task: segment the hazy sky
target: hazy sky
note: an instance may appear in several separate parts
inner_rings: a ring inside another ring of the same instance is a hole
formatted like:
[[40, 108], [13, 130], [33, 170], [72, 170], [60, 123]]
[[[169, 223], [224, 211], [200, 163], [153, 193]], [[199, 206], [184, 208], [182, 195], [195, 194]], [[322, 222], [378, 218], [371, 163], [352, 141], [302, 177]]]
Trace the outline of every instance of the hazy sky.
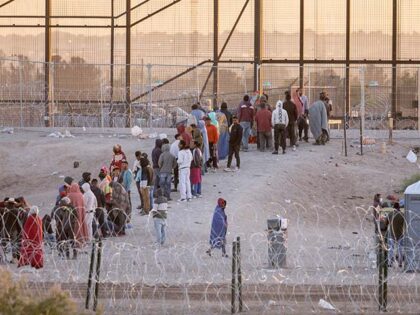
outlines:
[[[212, 32], [213, 22], [212, 16], [213, 0], [182, 0], [181, 2], [134, 28], [132, 33], [158, 31], [169, 32], [181, 32], [188, 33], [193, 29], [206, 34]], [[345, 0], [305, 0], [305, 28], [313, 30], [323, 34], [332, 32], [341, 33], [345, 31]], [[352, 0], [352, 31], [380, 31], [390, 34], [392, 26], [392, 0]], [[299, 0], [263, 0], [265, 9], [263, 17], [264, 27], [267, 31], [276, 31], [288, 33], [293, 33], [299, 31]], [[110, 15], [110, 0], [52, 0], [52, 15]], [[411, 33], [415, 31], [420, 32], [420, 0], [400, 0], [401, 5], [400, 10], [402, 17], [400, 27], [401, 31]], [[16, 0], [10, 4], [0, 9], [0, 15], [43, 15], [45, 0]], [[220, 0], [220, 32], [228, 31], [232, 26], [245, 1], [246, 0]], [[133, 12], [132, 22], [172, 2], [172, 0], [152, 0]], [[251, 32], [253, 28], [253, 14], [254, 6], [251, 0], [237, 28], [238, 31]], [[109, 20], [78, 20], [62, 19], [52, 21], [53, 24], [90, 23], [99, 23], [110, 24]], [[0, 28], [0, 34], [18, 33], [23, 34], [33, 34], [44, 31], [40, 29], [18, 29]], [[0, 19], [1, 24], [15, 23], [20, 24], [44, 24], [44, 19], [38, 19], [31, 21], [23, 19]], [[108, 35], [110, 30], [102, 30], [64, 29], [63, 31], [74, 33]], [[119, 14], [125, 11], [125, 0], [115, 0], [115, 14]], [[116, 23], [121, 25], [125, 24], [125, 17], [117, 19]], [[132, 0], [133, 6], [144, 0]], [[1, 4], [7, 0], [0, 0]]]

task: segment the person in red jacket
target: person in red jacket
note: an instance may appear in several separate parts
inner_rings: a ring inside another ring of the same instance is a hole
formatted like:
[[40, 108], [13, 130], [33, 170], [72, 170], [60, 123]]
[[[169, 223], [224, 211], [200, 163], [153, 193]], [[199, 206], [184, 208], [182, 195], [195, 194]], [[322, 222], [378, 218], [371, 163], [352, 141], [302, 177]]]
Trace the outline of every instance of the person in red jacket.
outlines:
[[270, 111], [266, 107], [266, 103], [261, 103], [261, 108], [257, 113], [255, 119], [257, 125], [258, 137], [259, 135], [260, 152], [264, 152], [266, 148], [271, 151], [272, 145], [272, 130], [271, 119], [272, 115]]
[[218, 168], [217, 149], [217, 145], [219, 137], [217, 127], [211, 124], [211, 119], [207, 116], [205, 119], [209, 145], [210, 153], [210, 158], [206, 163], [207, 167], [211, 168], [211, 165], [213, 165], [213, 168], [216, 169]]

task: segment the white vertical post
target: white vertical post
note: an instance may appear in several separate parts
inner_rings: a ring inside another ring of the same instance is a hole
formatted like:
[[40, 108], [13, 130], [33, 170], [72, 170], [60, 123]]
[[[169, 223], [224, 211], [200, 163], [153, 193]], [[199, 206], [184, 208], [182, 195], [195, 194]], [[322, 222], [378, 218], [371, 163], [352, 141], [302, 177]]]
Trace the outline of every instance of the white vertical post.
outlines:
[[361, 128], [362, 136], [363, 136], [365, 129], [365, 71], [366, 69], [364, 65], [363, 64], [360, 68], [359, 73], [360, 71], [360, 82], [361, 90], [360, 109]]
[[153, 122], [152, 124], [153, 119], [152, 108], [152, 65], [150, 64], [147, 65], [148, 75], [148, 84], [149, 88], [148, 99], [149, 119], [149, 128], [152, 128], [153, 126]]
[[20, 61], [19, 64], [19, 85], [20, 103], [20, 126], [22, 129], [23, 125], [23, 81], [23, 74], [22, 76], [23, 66], [22, 61]]

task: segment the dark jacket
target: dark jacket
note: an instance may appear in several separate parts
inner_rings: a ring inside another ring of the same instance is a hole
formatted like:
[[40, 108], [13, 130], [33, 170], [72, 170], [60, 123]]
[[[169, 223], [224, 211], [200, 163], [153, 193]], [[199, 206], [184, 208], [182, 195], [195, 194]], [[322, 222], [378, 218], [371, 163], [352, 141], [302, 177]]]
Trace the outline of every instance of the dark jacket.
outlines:
[[243, 129], [241, 125], [239, 124], [233, 124], [231, 127], [229, 143], [232, 145], [240, 145], [242, 140]]
[[97, 200], [97, 204], [99, 208], [105, 208], [105, 196], [101, 189], [95, 186], [91, 185], [91, 189], [95, 196]]
[[254, 119], [254, 107], [250, 104], [252, 103], [248, 102], [241, 101], [240, 105], [239, 103], [238, 114], [238, 118], [240, 122], [250, 122], [252, 123]]
[[140, 164], [142, 168], [141, 180], [143, 181], [146, 180], [147, 182], [147, 186], [153, 186], [154, 184], [154, 177], [153, 170], [147, 158], [142, 158], [140, 162]]
[[286, 100], [283, 104], [283, 109], [287, 112], [289, 120], [289, 123], [297, 121], [298, 117], [298, 113], [297, 108], [294, 102], [290, 100]]
[[152, 160], [153, 168], [159, 168], [158, 162], [159, 160], [160, 155], [162, 154], [162, 149], [161, 151], [162, 145], [162, 140], [158, 139], [156, 139], [155, 143], [155, 147], [152, 152]]
[[395, 210], [391, 213], [390, 213], [387, 220], [389, 224], [390, 234], [390, 235], [394, 240], [398, 240], [402, 238], [403, 237], [404, 227], [405, 219], [404, 221], [404, 216], [402, 212], [398, 210]]

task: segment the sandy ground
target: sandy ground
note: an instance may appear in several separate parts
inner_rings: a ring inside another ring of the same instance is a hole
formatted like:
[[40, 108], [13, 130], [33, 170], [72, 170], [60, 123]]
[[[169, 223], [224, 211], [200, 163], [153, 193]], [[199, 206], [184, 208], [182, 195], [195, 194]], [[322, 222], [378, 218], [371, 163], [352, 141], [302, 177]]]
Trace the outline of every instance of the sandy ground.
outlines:
[[[208, 173], [203, 180], [203, 198], [186, 203], [170, 202], [167, 244], [160, 249], [155, 246], [152, 218], [140, 216], [134, 211], [132, 228], [125, 237], [112, 238], [105, 241], [101, 279], [105, 282], [125, 282], [144, 285], [167, 284], [183, 286], [187, 292], [190, 284], [228, 284], [231, 276], [231, 260], [224, 258], [216, 250], [211, 258], [206, 253], [212, 215], [218, 196], [228, 200], [227, 212], [229, 225], [228, 243], [241, 236], [243, 284], [311, 284], [316, 286], [352, 284], [369, 285], [377, 283], [377, 271], [372, 267], [373, 227], [367, 210], [375, 193], [390, 194], [399, 190], [403, 179], [418, 171], [417, 165], [409, 164], [405, 157], [411, 146], [420, 144], [418, 132], [403, 132], [395, 134], [395, 144], [387, 146], [387, 154], [381, 154], [381, 144], [387, 136], [386, 132], [373, 131], [369, 134], [377, 139], [377, 144], [365, 148], [363, 157], [356, 142], [357, 132], [349, 132], [348, 158], [344, 156], [341, 132], [333, 132], [331, 141], [326, 147], [302, 143], [296, 152], [289, 150], [286, 155], [273, 156], [271, 152], [261, 153], [254, 148], [249, 152], [241, 153], [241, 171], [234, 173], [223, 173], [226, 161], [221, 161], [221, 169], [216, 173]], [[110, 165], [113, 144], [120, 142], [132, 165], [135, 150], [151, 153], [155, 140], [137, 140], [128, 135], [128, 130], [103, 131], [99, 130], [71, 130], [76, 137], [60, 139], [46, 137], [50, 130], [15, 130], [15, 134], [0, 134], [0, 157], [2, 164], [0, 175], [0, 197], [24, 195], [31, 204], [39, 205], [43, 213], [50, 213], [57, 194], [57, 189], [67, 175], [79, 180], [83, 171], [90, 171], [94, 178], [102, 165]], [[81, 255], [77, 261], [60, 260], [56, 253], [47, 251], [45, 268], [38, 271], [7, 265], [15, 275], [25, 275], [30, 281], [87, 282], [88, 255]], [[280, 215], [289, 219], [288, 236], [287, 268], [276, 270], [268, 269], [266, 219]], [[396, 268], [390, 270], [390, 284], [401, 286], [411, 285], [417, 289], [420, 282], [420, 276], [403, 274]], [[139, 202], [138, 195], [133, 191], [132, 197], [135, 207]], [[165, 130], [172, 142], [174, 130]], [[73, 161], [80, 161], [80, 168], [73, 169]], [[140, 302], [135, 301], [132, 310], [137, 309]], [[261, 299], [261, 305], [269, 302]]]

